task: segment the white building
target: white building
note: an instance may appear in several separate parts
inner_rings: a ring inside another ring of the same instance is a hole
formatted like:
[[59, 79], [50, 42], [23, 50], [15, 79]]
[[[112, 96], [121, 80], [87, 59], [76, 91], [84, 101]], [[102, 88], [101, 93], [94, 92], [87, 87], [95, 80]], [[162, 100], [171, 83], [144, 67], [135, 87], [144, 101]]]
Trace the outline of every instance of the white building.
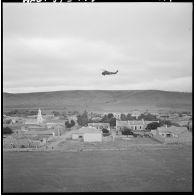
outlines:
[[83, 127], [73, 133], [72, 135], [72, 139], [75, 140], [81, 140], [85, 142], [101, 142], [102, 140], [102, 135], [101, 131], [97, 130], [96, 128], [90, 127]]
[[133, 130], [145, 130], [146, 126], [146, 124], [144, 120], [135, 121], [137, 120], [129, 121], [130, 120], [126, 121], [120, 121], [116, 120], [116, 130], [118, 131], [122, 131], [125, 127], [129, 128]]
[[40, 108], [39, 107], [37, 118], [37, 123], [39, 124], [43, 122], [43, 120]]
[[110, 124], [108, 123], [88, 123], [88, 127], [93, 127], [97, 129], [97, 130], [101, 130], [105, 128], [105, 129], [110, 130]]
[[186, 127], [177, 127], [173, 126], [169, 127], [165, 126], [167, 127], [158, 127], [157, 129], [157, 133], [162, 136], [165, 137], [179, 137], [179, 135], [183, 135], [182, 134], [187, 132], [188, 134], [188, 131]]
[[118, 119], [119, 121], [121, 118], [121, 113], [113, 113], [114, 118]]
[[152, 130], [151, 133], [153, 134], [153, 138], [154, 138], [164, 143], [192, 143], [192, 133], [188, 131], [186, 127], [178, 127], [172, 126], [170, 127], [160, 127], [156, 129], [158, 130]]
[[142, 114], [138, 111], [133, 111], [131, 115], [132, 117], [136, 117], [137, 120], [138, 118], [138, 117]]

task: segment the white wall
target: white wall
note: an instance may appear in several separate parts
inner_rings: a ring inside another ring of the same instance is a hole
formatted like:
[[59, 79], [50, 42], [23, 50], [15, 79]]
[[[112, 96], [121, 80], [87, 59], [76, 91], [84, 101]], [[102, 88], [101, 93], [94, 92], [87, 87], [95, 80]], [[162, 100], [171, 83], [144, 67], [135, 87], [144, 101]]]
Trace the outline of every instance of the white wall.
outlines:
[[79, 139], [79, 134], [72, 134], [72, 139], [74, 140], [77, 139], [75, 140]]
[[94, 134], [96, 133], [85, 133], [83, 137], [84, 138], [84, 142], [101, 142], [102, 140], [102, 134], [100, 133]]

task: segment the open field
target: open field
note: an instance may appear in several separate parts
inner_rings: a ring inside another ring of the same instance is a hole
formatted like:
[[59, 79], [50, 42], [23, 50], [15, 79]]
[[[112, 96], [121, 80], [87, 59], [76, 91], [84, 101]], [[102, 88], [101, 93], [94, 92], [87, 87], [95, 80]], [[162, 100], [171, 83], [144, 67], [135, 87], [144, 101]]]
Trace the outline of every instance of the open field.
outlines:
[[176, 191], [192, 191], [192, 146], [182, 145], [152, 145], [148, 146], [144, 145], [137, 147], [133, 147], [126, 151], [92, 151], [70, 152], [51, 151], [49, 152], [3, 152], [3, 192], [70, 192], [97, 191], [101, 192], [112, 191]]

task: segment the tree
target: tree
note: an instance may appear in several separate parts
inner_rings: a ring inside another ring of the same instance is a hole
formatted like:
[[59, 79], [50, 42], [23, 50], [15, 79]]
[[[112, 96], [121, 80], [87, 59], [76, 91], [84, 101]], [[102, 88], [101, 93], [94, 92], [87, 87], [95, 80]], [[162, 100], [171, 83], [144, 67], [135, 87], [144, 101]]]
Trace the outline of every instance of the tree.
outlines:
[[125, 114], [121, 114], [121, 121], [126, 121], [127, 119], [126, 115]]
[[156, 122], [151, 122], [153, 123], [149, 123], [146, 128], [146, 130], [152, 130], [156, 129], [161, 126], [160, 123]]
[[75, 124], [74, 120], [71, 120], [71, 122], [67, 121], [65, 122], [65, 126], [68, 128], [70, 128], [74, 126]]
[[105, 123], [109, 123], [111, 121], [109, 120], [107, 115], [104, 115], [104, 116], [101, 121], [101, 122]]
[[167, 126], [169, 127], [173, 125], [171, 121], [167, 120], [161, 120], [160, 122], [160, 126], [168, 125]]
[[133, 117], [132, 115], [128, 113], [126, 117], [127, 120], [136, 120], [136, 117]]
[[66, 117], [67, 115], [66, 111], [63, 111], [62, 114], [62, 116]]
[[80, 126], [86, 126], [88, 123], [88, 117], [87, 110], [86, 112], [85, 110], [83, 114], [78, 116], [77, 121]]
[[9, 127], [4, 127], [3, 130], [3, 134], [12, 134], [13, 132], [13, 130]]
[[5, 124], [11, 124], [12, 120], [10, 119], [4, 119], [3, 122]]
[[104, 128], [103, 127], [102, 132], [103, 136], [109, 136], [110, 134], [109, 130]]
[[113, 126], [111, 127], [116, 126], [116, 118], [111, 118], [109, 124], [110, 122], [110, 126]]
[[147, 114], [141, 114], [138, 118], [138, 120], [142, 120], [143, 119], [147, 121], [157, 121], [158, 120], [155, 115], [153, 115], [149, 113]]
[[37, 115], [38, 113], [38, 111], [32, 111], [34, 110], [30, 111], [31, 112], [27, 114], [31, 115]]
[[52, 112], [54, 116], [59, 116], [61, 114], [59, 112], [55, 111]]
[[107, 115], [108, 119], [111, 119], [115, 116], [111, 113], [107, 113], [109, 114]]
[[109, 115], [104, 115], [104, 116], [100, 122], [106, 123], [110, 123], [110, 126], [116, 126], [116, 119], [112, 113], [107, 114]]
[[172, 125], [178, 127], [179, 127], [181, 126], [177, 123], [172, 122]]
[[130, 128], [126, 127], [124, 127], [124, 129], [122, 131], [122, 135], [127, 135], [128, 138], [128, 135], [133, 135], [132, 130]]
[[102, 129], [102, 133], [109, 133], [109, 130], [104, 128]]

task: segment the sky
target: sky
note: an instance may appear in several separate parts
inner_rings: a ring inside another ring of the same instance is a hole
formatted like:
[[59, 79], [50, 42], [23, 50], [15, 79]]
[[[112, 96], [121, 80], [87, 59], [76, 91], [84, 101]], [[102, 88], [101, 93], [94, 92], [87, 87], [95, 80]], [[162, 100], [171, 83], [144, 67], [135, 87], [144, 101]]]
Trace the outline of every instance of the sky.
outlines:
[[[192, 92], [192, 3], [65, 3], [29, 4], [3, 3], [3, 91], [11, 93], [19, 93], [68, 90], [142, 90], [149, 89], [171, 91]], [[101, 75], [103, 70], [114, 71], [119, 70], [118, 74], [114, 75], [106, 76]]]

